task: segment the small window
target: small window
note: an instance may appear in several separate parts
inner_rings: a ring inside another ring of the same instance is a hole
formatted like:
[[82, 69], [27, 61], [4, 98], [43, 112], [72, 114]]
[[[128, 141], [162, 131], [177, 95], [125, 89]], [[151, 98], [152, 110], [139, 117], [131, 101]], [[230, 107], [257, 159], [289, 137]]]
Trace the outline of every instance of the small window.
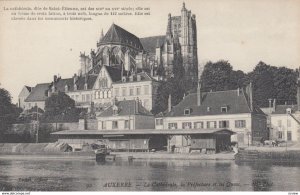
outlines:
[[292, 141], [292, 132], [291, 131], [287, 131], [287, 141]]
[[207, 128], [217, 128], [217, 124], [216, 121], [207, 121]]
[[278, 139], [282, 139], [283, 138], [283, 134], [282, 131], [278, 131]]
[[182, 129], [191, 129], [192, 127], [192, 123], [190, 122], [183, 122], [182, 125]]
[[163, 119], [162, 118], [158, 118], [155, 120], [156, 124], [157, 125], [163, 125]]
[[129, 129], [129, 120], [125, 120], [124, 125], [125, 128], [128, 129]]
[[246, 126], [246, 121], [244, 120], [236, 120], [235, 123], [235, 128], [245, 128]]
[[191, 109], [189, 108], [184, 110], [184, 115], [190, 115], [191, 111]]
[[222, 107], [221, 106], [221, 111], [222, 113], [226, 113], [227, 111], [227, 106], [225, 107], [226, 106]]
[[113, 107], [113, 115], [118, 115], [118, 108], [115, 104]]
[[177, 123], [169, 123], [168, 125], [168, 129], [177, 129]]
[[141, 95], [141, 89], [142, 88], [138, 87], [136, 89], [136, 95]]
[[128, 95], [133, 96], [134, 94], [134, 88], [131, 88], [129, 89], [130, 91], [129, 90], [130, 94]]
[[225, 120], [227, 121], [219, 121], [219, 128], [229, 128], [229, 121]]
[[102, 129], [106, 129], [106, 121], [102, 121]]
[[118, 121], [112, 121], [112, 128], [114, 129], [118, 129]]
[[204, 127], [204, 126], [203, 122], [194, 122], [194, 128], [197, 129], [203, 129]]

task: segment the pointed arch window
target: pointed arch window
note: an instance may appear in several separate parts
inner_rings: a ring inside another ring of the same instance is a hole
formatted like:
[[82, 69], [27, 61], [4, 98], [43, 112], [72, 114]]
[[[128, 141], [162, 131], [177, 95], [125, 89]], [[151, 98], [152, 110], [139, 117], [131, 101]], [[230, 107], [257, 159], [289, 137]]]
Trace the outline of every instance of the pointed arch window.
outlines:
[[111, 64], [114, 65], [120, 65], [121, 63], [120, 52], [121, 52], [119, 48], [120, 47], [117, 47], [113, 48], [113, 49], [111, 53]]

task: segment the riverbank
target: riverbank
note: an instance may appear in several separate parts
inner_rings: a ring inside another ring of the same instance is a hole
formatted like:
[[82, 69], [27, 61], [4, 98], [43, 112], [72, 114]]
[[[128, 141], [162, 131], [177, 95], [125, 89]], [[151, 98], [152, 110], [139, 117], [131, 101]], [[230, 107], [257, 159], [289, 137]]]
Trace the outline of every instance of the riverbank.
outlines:
[[[116, 160], [140, 159], [149, 160], [156, 160], [160, 159], [171, 160], [234, 160], [234, 153], [228, 153], [208, 154], [199, 154], [191, 153], [193, 154], [183, 153], [185, 154], [175, 153], [157, 152], [153, 153], [143, 152], [114, 152], [113, 155], [116, 155]], [[95, 156], [94, 152], [66, 152], [62, 153], [48, 153], [44, 154], [38, 153], [30, 153], [22, 154], [18, 153], [4, 154], [0, 155], [0, 159], [20, 159], [18, 160], [25, 159], [65, 159], [76, 160], [74, 159], [81, 160], [95, 160]]]
[[249, 148], [240, 149], [237, 155], [235, 155], [235, 160], [243, 162], [243, 161], [248, 162], [262, 161], [283, 162], [294, 162], [300, 163], [300, 148], [296, 147], [247, 147]]
[[[95, 160], [95, 154], [93, 150], [79, 151], [73, 152], [69, 150], [67, 145], [56, 143], [0, 143], [0, 158], [11, 158], [9, 157], [18, 158], [39, 158], [56, 159], [80, 159]], [[116, 159], [124, 160], [133, 159], [144, 159], [149, 160], [156, 159], [179, 160], [234, 160], [234, 153], [230, 152], [224, 153], [211, 154], [193, 153], [170, 153], [161, 151], [163, 152], [112, 152], [116, 155]]]

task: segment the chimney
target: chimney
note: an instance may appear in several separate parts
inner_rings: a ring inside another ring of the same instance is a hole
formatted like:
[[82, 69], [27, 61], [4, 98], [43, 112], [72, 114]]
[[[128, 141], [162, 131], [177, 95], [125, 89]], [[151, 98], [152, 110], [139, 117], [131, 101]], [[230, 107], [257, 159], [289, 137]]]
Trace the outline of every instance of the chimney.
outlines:
[[276, 110], [276, 99], [274, 99], [273, 104], [273, 112], [277, 111]]
[[54, 78], [53, 80], [54, 84], [57, 80], [57, 75], [54, 75], [53, 79]]
[[168, 103], [168, 112], [170, 112], [172, 107], [171, 100], [171, 94], [169, 94]]
[[270, 98], [268, 99], [269, 103], [269, 112], [271, 115], [272, 111], [272, 99]]
[[253, 93], [252, 86], [252, 82], [250, 82], [249, 87], [249, 95], [250, 107], [252, 113], [253, 110]]
[[139, 107], [138, 109], [139, 105], [139, 98], [137, 98], [135, 102], [135, 113], [138, 114], [139, 112]]
[[197, 106], [201, 106], [201, 102], [202, 104], [201, 99], [202, 99], [201, 94], [201, 84], [199, 80], [197, 90]]
[[298, 70], [297, 86], [297, 110], [300, 111], [300, 66]]

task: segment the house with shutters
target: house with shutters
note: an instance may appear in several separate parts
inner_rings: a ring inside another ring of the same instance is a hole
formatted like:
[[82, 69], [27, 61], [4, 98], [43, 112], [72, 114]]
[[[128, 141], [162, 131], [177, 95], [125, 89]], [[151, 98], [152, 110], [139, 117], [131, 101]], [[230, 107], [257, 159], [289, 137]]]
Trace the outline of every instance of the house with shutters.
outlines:
[[280, 105], [276, 103], [276, 99], [269, 99], [269, 107], [264, 108], [260, 108], [268, 115], [268, 118], [269, 138], [273, 140], [283, 140], [289, 142], [300, 142], [300, 75], [298, 76], [297, 85], [297, 96], [296, 94], [297, 104], [295, 105], [290, 105], [286, 104]]
[[35, 106], [37, 106], [40, 108], [44, 109], [45, 105], [45, 101], [48, 97], [48, 91], [50, 83], [39, 83], [32, 89], [30, 93], [24, 101], [25, 110], [28, 110]]
[[[196, 93], [192, 93], [184, 97], [184, 99], [178, 104], [172, 107], [169, 99], [169, 107], [167, 113], [156, 116], [155, 123], [155, 129], [194, 129], [200, 131], [206, 129], [227, 129], [236, 133], [231, 136], [231, 141], [235, 141], [238, 142], [239, 146], [243, 146], [253, 144], [260, 141], [261, 137], [265, 137], [267, 134], [267, 120], [266, 116], [255, 104], [252, 99], [252, 90], [249, 86], [246, 91], [241, 89], [224, 91], [208, 92], [201, 92], [199, 84]], [[171, 141], [175, 147], [189, 146], [191, 141], [187, 136], [174, 136]]]
[[148, 129], [154, 129], [154, 118], [153, 114], [146, 109], [141, 103], [138, 98], [134, 100], [129, 100], [119, 101], [116, 99], [114, 99], [111, 106], [99, 115], [97, 116], [98, 124], [98, 130], [125, 130]]

